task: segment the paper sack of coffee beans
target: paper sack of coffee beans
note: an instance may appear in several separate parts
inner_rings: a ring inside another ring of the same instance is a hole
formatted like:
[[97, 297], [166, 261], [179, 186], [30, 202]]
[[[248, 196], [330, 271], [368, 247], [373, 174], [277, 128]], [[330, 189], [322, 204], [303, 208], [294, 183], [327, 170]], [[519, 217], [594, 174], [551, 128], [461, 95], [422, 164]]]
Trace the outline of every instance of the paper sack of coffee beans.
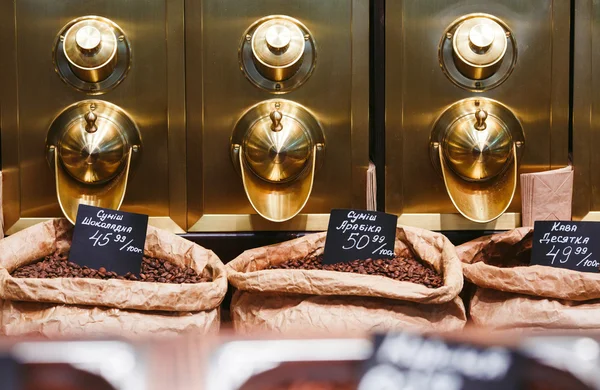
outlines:
[[418, 228], [397, 228], [395, 246], [395, 258], [391, 260], [376, 259], [351, 261], [346, 263], [323, 264], [322, 257], [327, 233], [312, 234], [280, 244], [246, 251], [226, 266], [230, 283], [236, 288], [231, 305], [232, 320], [236, 330], [244, 332], [256, 330], [287, 332], [340, 331], [382, 331], [402, 329], [437, 330], [443, 331], [461, 329], [466, 321], [464, 306], [458, 295], [463, 285], [461, 266], [455, 248], [445, 236]]
[[463, 264], [463, 270], [466, 280], [474, 285], [469, 306], [470, 317], [474, 324], [493, 329], [548, 330], [571, 330], [575, 329], [600, 330], [600, 275], [591, 273], [531, 264], [533, 228], [520, 228], [498, 234], [480, 238], [456, 247]]
[[103, 268], [95, 269], [80, 266], [67, 260], [71, 243], [72, 227], [65, 219], [56, 219], [33, 226], [0, 241], [0, 296], [2, 300], [0, 316], [0, 333], [7, 335], [73, 336], [114, 335], [129, 337], [152, 335], [174, 335], [186, 331], [209, 333], [218, 331], [220, 320], [219, 306], [226, 293], [227, 281], [224, 265], [213, 252], [168, 232], [148, 226], [143, 260], [139, 274], [118, 275]]

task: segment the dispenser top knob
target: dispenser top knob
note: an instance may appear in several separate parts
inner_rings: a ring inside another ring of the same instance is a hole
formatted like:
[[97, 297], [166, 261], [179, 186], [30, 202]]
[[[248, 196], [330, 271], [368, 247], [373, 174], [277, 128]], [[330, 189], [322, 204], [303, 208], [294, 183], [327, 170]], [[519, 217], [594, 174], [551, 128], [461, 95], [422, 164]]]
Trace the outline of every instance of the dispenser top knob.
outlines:
[[253, 60], [262, 76], [273, 81], [281, 81], [286, 80], [293, 76], [301, 66], [305, 51], [305, 46], [306, 38], [304, 32], [294, 21], [283, 17], [268, 20], [263, 22], [257, 27], [252, 36], [251, 44]]
[[487, 24], [479, 23], [474, 26], [470, 29], [468, 38], [472, 50], [477, 53], [481, 54], [489, 50], [495, 39], [495, 34], [494, 29]]
[[78, 78], [86, 82], [94, 83], [102, 81], [110, 76], [115, 68], [117, 61], [117, 54], [118, 46], [117, 37], [114, 29], [110, 22], [94, 17], [89, 17], [73, 24], [67, 31], [64, 36], [63, 43], [63, 51], [66, 58], [71, 69]]
[[478, 80], [486, 79], [498, 70], [505, 56], [508, 46], [508, 37], [511, 33], [491, 16], [477, 16], [465, 20], [460, 23], [452, 35], [452, 45], [454, 61], [459, 71], [468, 78]]
[[102, 37], [101, 33], [98, 29], [93, 26], [88, 25], [81, 28], [77, 31], [75, 39], [77, 45], [80, 50], [84, 52], [92, 52], [97, 51], [100, 47], [102, 41]]
[[292, 38], [292, 33], [290, 29], [284, 25], [280, 24], [275, 24], [268, 28], [265, 34], [265, 39], [267, 44], [269, 48], [272, 52], [279, 53], [284, 51], [288, 49]]

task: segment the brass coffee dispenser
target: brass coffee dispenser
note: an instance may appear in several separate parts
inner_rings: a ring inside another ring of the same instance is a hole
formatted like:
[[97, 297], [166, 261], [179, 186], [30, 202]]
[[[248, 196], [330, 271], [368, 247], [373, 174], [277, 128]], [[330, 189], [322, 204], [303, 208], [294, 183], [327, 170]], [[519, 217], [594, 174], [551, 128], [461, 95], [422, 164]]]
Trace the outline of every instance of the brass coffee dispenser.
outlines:
[[137, 159], [141, 151], [141, 137], [138, 129], [131, 119], [118, 107], [102, 101], [83, 101], [68, 108], [52, 123], [47, 140], [47, 159], [55, 174], [58, 200], [63, 213], [74, 224], [79, 204], [85, 204], [119, 210], [125, 196], [132, 160]]
[[443, 1], [403, 0], [386, 4], [386, 140], [385, 210], [400, 215], [398, 223], [438, 230], [499, 230], [520, 226], [519, 174], [565, 166], [568, 158], [569, 2], [538, 0], [528, 2], [491, 0]]
[[248, 1], [228, 0], [190, 1], [186, 3], [187, 54], [188, 184], [188, 221], [191, 231], [321, 230], [327, 228], [328, 214], [332, 208], [366, 207], [366, 172], [368, 165], [368, 42], [369, 6], [366, 0], [339, 0], [317, 3], [307, 0], [290, 3], [273, 0]]
[[47, 218], [64, 216], [74, 223], [79, 203], [149, 214], [151, 224], [176, 232], [184, 232], [186, 228], [185, 179], [184, 48], [183, 1], [151, 0], [142, 6], [132, 1], [101, 0], [93, 2], [68, 1], [60, 3], [23, 0], [18, 2], [3, 2], [0, 6], [0, 49], [7, 54], [0, 59], [2, 71], [0, 78], [3, 171], [5, 175], [5, 223], [9, 234]]
[[325, 144], [323, 132], [319, 124], [313, 116], [301, 106], [289, 101], [268, 101], [260, 104], [245, 114], [236, 126], [232, 139], [232, 161], [242, 178], [242, 182], [248, 199], [257, 213], [266, 219], [275, 222], [284, 222], [294, 217], [302, 210], [309, 198], [312, 190], [318, 161], [322, 161]]
[[573, 91], [573, 154], [574, 176], [573, 205], [572, 215], [574, 220], [595, 221], [600, 221], [600, 176], [599, 172], [600, 162], [600, 156], [597, 151], [600, 143], [600, 129], [599, 122], [600, 116], [596, 108], [600, 102], [600, 97], [597, 92], [600, 87], [600, 73], [598, 68], [600, 41], [600, 33], [596, 27], [600, 21], [600, 4], [590, 0], [584, 0], [575, 2], [574, 50]]

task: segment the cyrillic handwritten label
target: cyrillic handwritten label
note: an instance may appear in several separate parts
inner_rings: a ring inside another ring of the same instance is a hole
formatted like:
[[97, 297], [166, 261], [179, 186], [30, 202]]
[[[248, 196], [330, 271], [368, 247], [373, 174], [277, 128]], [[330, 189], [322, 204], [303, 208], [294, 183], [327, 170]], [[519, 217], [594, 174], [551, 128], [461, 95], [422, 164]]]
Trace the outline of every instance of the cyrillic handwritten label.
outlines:
[[519, 389], [522, 375], [519, 355], [505, 348], [493, 347], [488, 348], [466, 344], [449, 342], [439, 339], [407, 333], [381, 335], [375, 336], [374, 352], [366, 364], [366, 368], [357, 390], [415, 390], [504, 390]]
[[147, 215], [130, 213], [85, 205], [80, 205], [78, 211], [69, 258], [70, 262], [96, 269], [103, 267], [108, 271], [113, 271], [120, 275], [124, 275], [129, 272], [138, 274], [140, 270], [146, 238], [148, 219]]
[[332, 264], [356, 260], [377, 259], [390, 259], [394, 257], [394, 252], [397, 216], [380, 212], [342, 209], [335, 209], [331, 211], [323, 259], [323, 264]]
[[600, 252], [600, 239], [592, 240], [593, 237], [600, 237], [600, 223], [594, 222], [550, 221], [536, 221], [534, 225], [534, 234], [532, 248], [531, 265], [542, 265], [579, 271], [596, 273], [600, 272], [600, 263], [598, 259]]

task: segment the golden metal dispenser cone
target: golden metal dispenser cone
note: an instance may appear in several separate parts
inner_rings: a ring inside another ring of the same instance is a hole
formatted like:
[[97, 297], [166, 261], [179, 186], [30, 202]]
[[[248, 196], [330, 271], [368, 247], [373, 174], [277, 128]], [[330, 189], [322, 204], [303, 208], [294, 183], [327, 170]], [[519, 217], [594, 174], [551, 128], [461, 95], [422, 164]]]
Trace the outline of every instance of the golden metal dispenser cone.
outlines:
[[118, 107], [104, 101], [84, 101], [68, 107], [54, 120], [50, 128], [46, 142], [48, 160], [55, 173], [57, 195], [60, 206], [67, 219], [75, 223], [79, 203], [113, 209], [119, 209], [124, 199], [129, 175], [133, 160], [141, 153], [141, 139], [139, 131], [133, 121]]
[[430, 145], [430, 153], [434, 166], [441, 171], [448, 194], [458, 211], [469, 220], [481, 223], [493, 221], [505, 212], [513, 199], [517, 185], [517, 177], [519, 157], [524, 143], [523, 131], [520, 123], [508, 108], [493, 100], [481, 98], [471, 98], [457, 102], [445, 111], [438, 120], [432, 133]]
[[325, 141], [321, 127], [311, 114], [301, 106], [289, 101], [278, 100], [262, 102], [245, 113], [236, 126], [231, 141], [231, 152], [234, 165], [242, 177], [243, 186], [249, 201], [258, 214], [270, 221], [281, 222], [291, 219], [302, 210], [311, 194], [315, 172], [324, 151]]

